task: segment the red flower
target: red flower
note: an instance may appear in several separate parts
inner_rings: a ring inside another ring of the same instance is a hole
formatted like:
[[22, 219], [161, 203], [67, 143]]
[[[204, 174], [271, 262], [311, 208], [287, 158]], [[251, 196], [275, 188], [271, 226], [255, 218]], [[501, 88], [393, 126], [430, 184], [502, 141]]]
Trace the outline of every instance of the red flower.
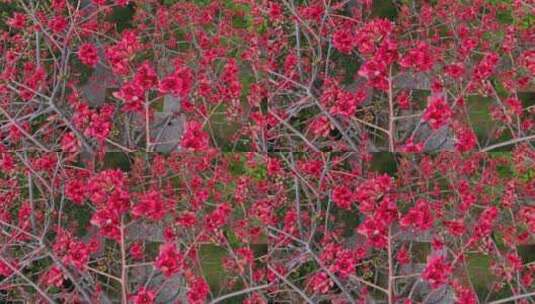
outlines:
[[396, 100], [400, 108], [401, 109], [405, 110], [409, 109], [410, 105], [410, 96], [408, 91], [402, 91], [396, 98]]
[[358, 72], [358, 75], [367, 79], [368, 79], [369, 85], [373, 87], [383, 91], [387, 91], [389, 86], [388, 87], [387, 71], [388, 65], [384, 60], [372, 58], [361, 65], [361, 66]]
[[185, 130], [181, 141], [181, 145], [183, 148], [195, 151], [206, 150], [209, 146], [209, 138], [207, 133], [202, 130], [202, 126], [199, 122], [195, 121], [190, 121], [186, 123]]
[[410, 209], [408, 213], [401, 218], [400, 223], [401, 226], [404, 227], [412, 226], [419, 230], [427, 230], [433, 226], [433, 217], [430, 211], [430, 203], [425, 200], [419, 199], [415, 206]]
[[521, 101], [517, 98], [512, 97], [505, 100], [505, 104], [506, 104], [511, 108], [512, 112], [516, 115], [521, 115], [523, 111], [523, 106]]
[[156, 297], [156, 292], [152, 290], [148, 289], [144, 287], [141, 287], [133, 297], [132, 295], [132, 300], [134, 304], [151, 304], [155, 303]]
[[96, 211], [93, 215], [90, 221], [91, 224], [96, 226], [99, 228], [99, 232], [102, 236], [118, 241], [120, 240], [120, 231], [119, 227], [120, 221], [120, 214], [113, 210], [108, 208], [104, 208]]
[[336, 186], [332, 191], [332, 199], [333, 201], [337, 206], [341, 208], [350, 210], [351, 208], [352, 200], [352, 196], [353, 194], [348, 187], [344, 186]]
[[376, 248], [385, 248], [387, 245], [387, 228], [385, 223], [383, 220], [376, 218], [371, 218], [369, 217], [362, 223], [357, 227], [357, 232], [365, 236], [368, 240], [371, 245]]
[[230, 214], [232, 209], [231, 208], [228, 204], [224, 203], [225, 204], [220, 204], [214, 211], [207, 216], [205, 220], [206, 226], [208, 230], [214, 230], [219, 228], [225, 224]]
[[324, 116], [320, 116], [316, 118], [315, 118], [310, 125], [310, 131], [316, 136], [327, 137], [331, 131], [331, 127], [330, 122], [328, 117]]
[[350, 92], [345, 91], [339, 87], [338, 82], [329, 78], [326, 82], [324, 90], [321, 97], [321, 102], [324, 106], [329, 108], [331, 114], [338, 114], [344, 116], [349, 117], [355, 113], [356, 107], [359, 102]]
[[428, 122], [432, 129], [438, 129], [449, 121], [453, 114], [449, 106], [445, 100], [441, 97], [434, 96], [436, 97], [431, 98], [429, 103], [423, 115], [423, 121]]
[[162, 271], [166, 277], [170, 277], [175, 274], [182, 270], [183, 266], [183, 256], [179, 253], [174, 244], [170, 243], [167, 243], [160, 246], [159, 254], [155, 262], [155, 267]]
[[475, 227], [474, 236], [477, 239], [483, 238], [489, 236], [492, 231], [493, 225], [498, 216], [498, 209], [495, 207], [489, 207], [481, 214]]
[[456, 130], [456, 135], [457, 141], [455, 144], [457, 151], [461, 152], [465, 152], [473, 150], [477, 143], [477, 139], [476, 136], [473, 131], [469, 128], [465, 127], [461, 127]]
[[461, 202], [458, 206], [461, 211], [466, 211], [476, 202], [477, 198], [474, 193], [473, 194], [472, 188], [468, 182], [464, 180], [461, 180], [458, 184], [457, 189], [459, 193], [461, 198]]
[[270, 19], [274, 21], [278, 20], [282, 17], [283, 13], [282, 7], [278, 3], [272, 2], [270, 2], [269, 5], [269, 15]]
[[97, 48], [93, 45], [88, 43], [85, 43], [81, 45], [81, 46], [78, 53], [78, 56], [81, 62], [87, 65], [91, 66], [95, 66], [98, 62], [99, 61], [98, 52]]
[[134, 77], [134, 83], [146, 90], [150, 89], [156, 85], [157, 85], [158, 81], [157, 75], [153, 68], [152, 67], [148, 62], [144, 62], [138, 69]]
[[112, 105], [105, 105], [97, 111], [90, 111], [89, 116], [82, 119], [89, 119], [89, 126], [85, 130], [83, 135], [94, 138], [101, 143], [108, 136], [111, 131], [112, 123], [111, 121], [113, 116], [114, 108]]
[[139, 203], [132, 208], [132, 214], [136, 217], [145, 217], [154, 221], [157, 221], [163, 218], [168, 211], [166, 207], [166, 204], [160, 192], [154, 190], [149, 192], [142, 195]]
[[117, 209], [117, 211], [123, 212], [130, 206], [128, 194], [125, 189], [126, 178], [123, 172], [119, 170], [105, 170], [91, 177], [86, 187], [91, 202], [97, 206], [102, 208], [107, 207], [113, 209]]
[[444, 225], [448, 231], [448, 232], [454, 236], [461, 236], [465, 231], [464, 219], [457, 219], [459, 220], [445, 221], [444, 220]]
[[446, 260], [446, 258], [442, 256], [435, 256], [433, 257], [428, 257], [427, 264], [422, 274], [422, 278], [427, 281], [431, 284], [432, 288], [437, 288], [444, 284], [448, 282], [449, 277], [452, 271], [451, 266]]
[[192, 80], [193, 82], [191, 71], [187, 68], [179, 68], [176, 72], [164, 78], [160, 83], [159, 88], [160, 92], [165, 93], [169, 93], [173, 94], [177, 96], [184, 97], [188, 95], [192, 85]]
[[[60, 268], [56, 266], [52, 266], [43, 276], [42, 278], [43, 282], [44, 285], [49, 286], [53, 286], [59, 288], [63, 285], [64, 280], [64, 276]], [[1, 275], [1, 270], [0, 273]]]
[[[218, 88], [223, 100], [236, 100], [240, 97], [241, 89], [241, 85], [238, 72], [239, 70], [238, 64], [236, 60], [232, 59], [227, 62], [224, 67], [223, 72], [221, 76], [221, 84]], [[291, 61], [292, 56], [288, 56], [286, 59], [290, 61], [285, 63], [287, 66], [291, 66]]]
[[[475, 294], [471, 289], [463, 287], [464, 286], [456, 286], [454, 287], [455, 293], [455, 300], [456, 300], [455, 304], [474, 304], [478, 303], [477, 298]], [[460, 284], [455, 284], [458, 285]]]
[[132, 257], [133, 258], [137, 260], [142, 260], [144, 256], [144, 253], [142, 245], [140, 242], [136, 242], [132, 244], [130, 248], [130, 254]]
[[535, 50], [528, 50], [530, 51], [525, 51], [521, 56], [521, 61], [522, 63], [528, 70], [532, 75], [535, 75]]
[[342, 278], [347, 278], [355, 272], [356, 262], [353, 252], [349, 250], [345, 249], [346, 250], [339, 250], [336, 254], [335, 263], [333, 268], [334, 272], [338, 273]]
[[410, 263], [410, 254], [406, 247], [404, 246], [402, 246], [399, 250], [396, 256], [396, 259], [400, 265], [402, 265]]
[[123, 110], [126, 112], [143, 112], [143, 107], [145, 96], [145, 90], [141, 85], [136, 82], [130, 82], [123, 85], [119, 91], [113, 93], [113, 97], [120, 99], [124, 102]]
[[205, 280], [202, 278], [195, 278], [189, 283], [190, 287], [187, 293], [188, 300], [190, 304], [198, 304], [205, 303], [209, 292], [209, 287]]
[[12, 18], [8, 19], [7, 24], [12, 27], [18, 29], [24, 29], [26, 25], [26, 21], [27, 21], [26, 15], [21, 13], [15, 12]]
[[424, 144], [423, 142], [417, 143], [414, 142], [414, 137], [413, 139], [412, 137], [408, 139], [402, 148], [401, 148], [403, 152], [410, 153], [418, 153], [423, 151], [424, 149]]
[[64, 9], [66, 4], [66, 0], [52, 0], [51, 3], [52, 8], [56, 11], [60, 11]]
[[81, 145], [79, 141], [73, 132], [68, 132], [62, 137], [61, 142], [61, 147], [63, 151], [63, 152], [74, 153], [78, 152], [80, 148]]
[[333, 45], [336, 49], [342, 53], [349, 54], [350, 54], [353, 48], [354, 48], [355, 38], [352, 33], [350, 29], [346, 28], [344, 29], [340, 29], [336, 31], [333, 35]]
[[447, 75], [455, 79], [458, 79], [462, 77], [465, 73], [465, 68], [463, 63], [453, 63], [455, 64], [448, 65], [444, 67], [444, 71], [446, 74]]
[[494, 53], [490, 53], [486, 55], [485, 56], [482, 61], [478, 64], [474, 70], [473, 75], [474, 79], [477, 81], [482, 81], [486, 79], [492, 75], [493, 71], [499, 60], [499, 56]]
[[177, 217], [176, 223], [186, 228], [192, 227], [193, 226], [197, 223], [197, 219], [194, 212], [185, 212], [183, 213]]
[[83, 205], [82, 204], [86, 196], [85, 185], [84, 181], [79, 179], [73, 179], [68, 181], [65, 185], [65, 191], [66, 197], [74, 203], [79, 205]]
[[513, 271], [519, 271], [522, 269], [523, 265], [522, 259], [514, 252], [513, 252], [506, 254], [506, 259], [508, 263], [512, 268]]
[[58, 33], [64, 31], [68, 24], [68, 22], [63, 15], [58, 15], [51, 19], [49, 23], [49, 27], [51, 28], [54, 33]]
[[316, 4], [312, 3], [310, 3], [306, 6], [301, 8], [301, 13], [305, 19], [313, 20], [317, 22], [319, 22], [321, 19], [323, 15], [325, 10], [324, 5], [320, 3]]
[[416, 46], [412, 49], [400, 60], [400, 65], [405, 68], [412, 68], [420, 72], [428, 71], [432, 69], [434, 63], [433, 52], [431, 48], [427, 43], [421, 41], [416, 44]]
[[60, 230], [57, 237], [55, 242], [52, 248], [55, 254], [59, 256], [64, 264], [75, 266], [80, 271], [84, 269], [88, 262], [91, 251], [90, 247], [82, 242], [73, 237], [68, 231]]
[[327, 293], [332, 286], [334, 286], [334, 283], [330, 280], [328, 275], [324, 272], [319, 272], [315, 274], [314, 274], [310, 280], [309, 285], [315, 293], [319, 293], [323, 294]]
[[[12, 265], [14, 264], [10, 262], [6, 262], [10, 264], [5, 264], [7, 263], [0, 260], [0, 275], [4, 277], [8, 277], [13, 273], [12, 268], [13, 267], [17, 268], [18, 268], [17, 265]], [[13, 266], [11, 267], [8, 266]]]
[[252, 250], [250, 248], [246, 247], [242, 247], [235, 250], [235, 252], [240, 259], [243, 260], [244, 264], [246, 265], [250, 265], [253, 263], [254, 259], [254, 254]]
[[360, 185], [354, 193], [354, 199], [359, 205], [359, 210], [363, 213], [370, 215], [377, 211], [377, 208], [380, 203], [379, 199], [384, 198], [386, 194], [392, 190], [392, 178], [386, 174], [384, 174], [365, 181]]
[[526, 223], [528, 229], [531, 233], [535, 233], [535, 206], [524, 206], [519, 210], [519, 215], [523, 222]]
[[128, 54], [123, 50], [121, 45], [116, 45], [110, 47], [106, 49], [105, 54], [106, 58], [109, 62], [113, 72], [119, 75], [124, 75], [128, 74], [129, 69], [128, 64]]

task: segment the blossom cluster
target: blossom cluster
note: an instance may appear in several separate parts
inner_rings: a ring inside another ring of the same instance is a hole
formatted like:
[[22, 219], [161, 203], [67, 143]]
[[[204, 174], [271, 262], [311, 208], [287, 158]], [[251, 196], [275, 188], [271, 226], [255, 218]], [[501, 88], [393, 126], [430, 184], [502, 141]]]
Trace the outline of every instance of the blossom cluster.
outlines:
[[528, 1], [477, 0], [395, 1], [354, 0], [264, 1], [243, 0], [147, 1], [138, 0], [44, 1], [0, 1], [0, 229], [0, 303], [238, 303], [251, 304], [284, 303], [448, 303], [465, 304], [532, 303], [535, 296], [534, 258], [535, 230], [535, 37], [533, 4]]

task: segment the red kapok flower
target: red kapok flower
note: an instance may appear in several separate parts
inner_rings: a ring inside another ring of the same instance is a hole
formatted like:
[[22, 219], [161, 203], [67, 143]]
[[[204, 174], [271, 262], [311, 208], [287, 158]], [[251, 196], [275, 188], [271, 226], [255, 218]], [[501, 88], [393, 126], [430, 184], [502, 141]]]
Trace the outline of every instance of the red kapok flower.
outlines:
[[405, 110], [409, 109], [410, 105], [410, 96], [408, 91], [401, 91], [396, 98], [396, 101], [401, 109]]
[[428, 257], [427, 264], [422, 274], [422, 278], [427, 281], [431, 284], [432, 288], [437, 288], [446, 283], [447, 283], [449, 277], [452, 271], [450, 263], [447, 262], [445, 257], [437, 255], [433, 257]]
[[210, 230], [214, 230], [219, 228], [225, 224], [232, 210], [229, 204], [225, 203], [219, 205], [216, 209], [207, 216], [205, 220], [206, 224], [206, 227]]
[[209, 147], [209, 137], [207, 133], [202, 130], [202, 126], [199, 122], [195, 121], [188, 121], [181, 141], [181, 146], [185, 149], [196, 151], [205, 150]]
[[387, 229], [386, 224], [382, 219], [368, 217], [365, 221], [358, 226], [357, 232], [367, 237], [369, 243], [376, 248], [383, 248], [387, 246]]
[[493, 206], [486, 209], [482, 212], [476, 224], [474, 231], [474, 238], [483, 238], [489, 236], [492, 230], [494, 223], [498, 216], [499, 212], [497, 208]]
[[70, 179], [65, 185], [65, 196], [74, 203], [79, 205], [83, 205], [82, 204], [86, 196], [85, 185], [84, 181], [79, 179]]
[[147, 90], [157, 85], [158, 80], [157, 75], [155, 71], [151, 65], [147, 62], [144, 62], [138, 69], [134, 77], [134, 82], [145, 90]]
[[444, 221], [444, 223], [443, 223], [446, 228], [448, 232], [454, 236], [461, 236], [465, 231], [464, 219], [459, 219], [458, 220]]
[[400, 65], [405, 68], [412, 68], [416, 70], [421, 72], [431, 70], [433, 66], [434, 62], [433, 54], [431, 47], [427, 43], [423, 42], [418, 42], [416, 46], [407, 53], [400, 61]]
[[452, 78], [457, 79], [461, 78], [464, 74], [465, 72], [465, 68], [463, 63], [453, 63], [455, 64], [451, 64], [444, 67], [444, 72], [449, 76]]
[[338, 186], [333, 189], [332, 194], [332, 199], [335, 204], [339, 207], [345, 209], [351, 209], [352, 199], [353, 194], [348, 187], [344, 186]]
[[433, 97], [427, 107], [422, 117], [425, 122], [428, 122], [432, 129], [437, 129], [447, 123], [452, 116], [452, 111], [446, 101], [441, 97]]
[[315, 274], [314, 274], [310, 280], [309, 285], [315, 293], [319, 293], [324, 294], [328, 292], [329, 290], [334, 284], [329, 278], [329, 276], [324, 272], [319, 272]]
[[160, 246], [159, 254], [155, 262], [155, 267], [162, 271], [166, 277], [170, 277], [178, 272], [182, 269], [183, 265], [183, 256], [179, 253], [174, 244], [170, 243], [167, 243]]
[[471, 150], [475, 147], [477, 143], [477, 139], [476, 136], [472, 130], [472, 129], [465, 127], [461, 127], [456, 130], [456, 138], [457, 140], [455, 144], [457, 151], [462, 152], [466, 152]]
[[485, 56], [475, 68], [473, 74], [474, 79], [478, 81], [482, 81], [486, 79], [491, 76], [499, 60], [499, 56], [494, 53], [490, 53], [486, 55]]
[[529, 70], [532, 75], [535, 75], [535, 50], [531, 50], [524, 52], [521, 56], [522, 62], [525, 67]]
[[333, 41], [333, 45], [336, 49], [342, 53], [349, 54], [350, 54], [353, 48], [354, 48], [355, 38], [353, 34], [351, 33], [351, 29], [346, 28], [344, 29], [340, 29], [335, 32], [332, 39]]
[[168, 211], [166, 208], [166, 204], [160, 192], [153, 190], [141, 196], [139, 203], [133, 207], [132, 211], [132, 215], [136, 217], [145, 217], [154, 221], [161, 220]]
[[195, 278], [189, 283], [190, 287], [187, 293], [188, 301], [188, 303], [193, 304], [200, 304], [205, 303], [209, 292], [209, 287], [205, 280], [202, 278]]
[[61, 147], [63, 151], [63, 152], [74, 153], [79, 151], [81, 145], [79, 141], [76, 137], [73, 132], [68, 132], [62, 137], [61, 142]]
[[113, 93], [113, 97], [120, 99], [124, 102], [123, 110], [126, 112], [141, 112], [143, 109], [144, 98], [145, 92], [144, 88], [136, 82], [130, 82], [123, 85], [119, 91]]
[[27, 19], [25, 14], [15, 12], [12, 18], [8, 19], [7, 24], [12, 27], [17, 29], [21, 29], [25, 28]]
[[430, 203], [422, 199], [417, 202], [415, 206], [410, 209], [408, 213], [401, 218], [400, 223], [401, 226], [404, 227], [412, 226], [419, 230], [427, 230], [433, 226], [433, 217], [430, 211]]
[[99, 228], [99, 232], [102, 236], [118, 241], [120, 240], [120, 231], [119, 227], [120, 221], [120, 216], [118, 212], [112, 209], [108, 208], [104, 208], [98, 210], [94, 213], [90, 221], [91, 224], [96, 226]]
[[191, 88], [192, 84], [192, 74], [189, 68], [182, 67], [178, 69], [172, 74], [166, 77], [160, 82], [159, 87], [160, 92], [165, 93], [170, 93], [181, 97], [185, 97], [189, 92]]
[[67, 19], [63, 16], [62, 15], [58, 15], [51, 19], [49, 23], [49, 26], [55, 34], [61, 32], [67, 27], [68, 23]]
[[81, 45], [81, 46], [78, 53], [78, 57], [82, 63], [83, 63], [90, 66], [94, 66], [99, 62], [98, 51], [97, 49], [93, 44], [85, 43]]
[[396, 259], [400, 265], [402, 265], [410, 263], [410, 254], [408, 250], [405, 246], [402, 246], [399, 250], [396, 256]]
[[140, 242], [136, 242], [132, 244], [130, 248], [130, 254], [132, 257], [133, 258], [137, 260], [142, 260], [144, 256], [144, 253], [142, 245]]
[[58, 288], [62, 286], [64, 281], [64, 277], [62, 272], [60, 268], [56, 266], [53, 266], [44, 274], [42, 278], [43, 282], [44, 285], [49, 286], [53, 286]]
[[156, 292], [152, 290], [148, 289], [144, 287], [141, 287], [133, 297], [132, 295], [132, 302], [135, 304], [151, 304], [155, 303], [156, 297]]

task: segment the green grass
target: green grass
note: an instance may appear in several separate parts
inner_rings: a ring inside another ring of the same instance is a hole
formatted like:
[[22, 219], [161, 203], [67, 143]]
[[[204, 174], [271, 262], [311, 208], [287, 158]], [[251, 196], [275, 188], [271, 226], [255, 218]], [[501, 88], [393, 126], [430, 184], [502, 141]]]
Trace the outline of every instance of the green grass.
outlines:
[[493, 275], [489, 270], [491, 261], [491, 257], [479, 254], [468, 254], [467, 257], [467, 264], [468, 274], [469, 278], [473, 285], [476, 292], [480, 298], [484, 296], [488, 293], [490, 285], [495, 279]]
[[135, 9], [134, 5], [130, 4], [125, 7], [114, 7], [112, 13], [108, 17], [110, 22], [115, 23], [118, 31], [121, 32], [128, 28], [132, 28], [131, 22], [135, 13]]
[[396, 19], [398, 15], [398, 11], [396, 7], [393, 2], [394, 1], [374, 1], [373, 3], [372, 14], [374, 16], [382, 18], [386, 18], [391, 20], [395, 20]]
[[[199, 254], [203, 275], [206, 279], [211, 291], [215, 296], [232, 292], [233, 290], [226, 289], [224, 284], [232, 277], [223, 269], [223, 258], [227, 256], [227, 250], [215, 245], [202, 245], [199, 251]], [[267, 244], [254, 244], [250, 246], [254, 253], [255, 257], [264, 256], [267, 252]], [[236, 297], [222, 303], [240, 303], [245, 298], [244, 297]], [[241, 288], [240, 287], [239, 283], [236, 288], [237, 289]]]
[[224, 249], [214, 245], [205, 245], [200, 248], [199, 254], [201, 262], [203, 273], [212, 292], [212, 293], [217, 294], [224, 287], [222, 284], [225, 279], [225, 272], [223, 268], [222, 259], [227, 255]]
[[395, 174], [397, 168], [396, 153], [380, 152], [378, 153], [374, 153], [371, 163], [370, 169], [371, 171], [383, 174], [385, 173], [391, 176]]
[[129, 171], [131, 167], [132, 164], [130, 158], [126, 153], [120, 152], [109, 152], [105, 155], [103, 164], [104, 168], [116, 169], [120, 169], [123, 171]]
[[535, 244], [531, 244], [533, 245], [525, 245], [519, 246], [517, 247], [518, 251], [518, 252], [524, 263], [528, 263], [535, 262]]

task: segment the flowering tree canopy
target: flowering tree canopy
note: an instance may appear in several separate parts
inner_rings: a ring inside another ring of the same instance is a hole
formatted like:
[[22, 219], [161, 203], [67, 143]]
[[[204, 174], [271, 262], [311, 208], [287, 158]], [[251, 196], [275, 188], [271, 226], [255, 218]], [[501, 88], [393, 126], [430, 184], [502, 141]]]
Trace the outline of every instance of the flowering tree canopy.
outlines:
[[535, 303], [535, 2], [531, 0], [328, 0], [0, 0], [0, 302], [42, 303], [403, 303], [493, 303]]

